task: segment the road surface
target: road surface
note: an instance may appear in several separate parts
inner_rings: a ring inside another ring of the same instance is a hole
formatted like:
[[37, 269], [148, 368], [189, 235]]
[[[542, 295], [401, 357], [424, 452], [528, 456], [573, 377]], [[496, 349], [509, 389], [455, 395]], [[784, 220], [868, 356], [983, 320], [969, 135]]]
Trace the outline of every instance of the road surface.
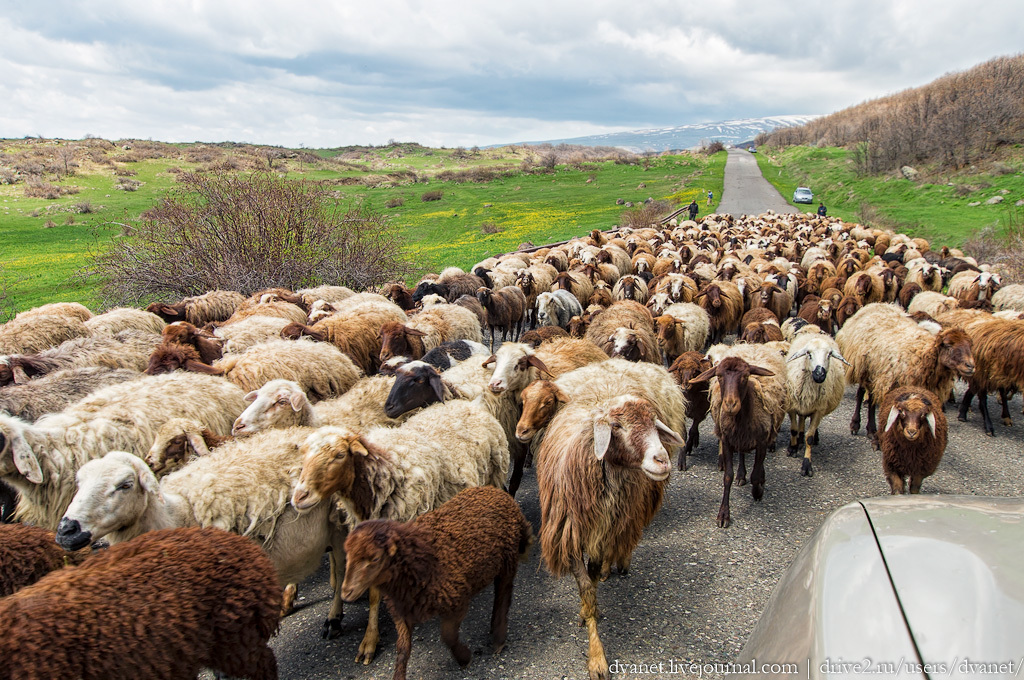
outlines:
[[736, 216], [758, 214], [771, 210], [777, 213], [798, 213], [802, 211], [790, 205], [768, 181], [763, 177], [754, 155], [743, 149], [733, 148], [727, 151], [728, 155], [724, 176], [724, 187], [721, 201], [716, 212], [723, 214], [728, 213]]

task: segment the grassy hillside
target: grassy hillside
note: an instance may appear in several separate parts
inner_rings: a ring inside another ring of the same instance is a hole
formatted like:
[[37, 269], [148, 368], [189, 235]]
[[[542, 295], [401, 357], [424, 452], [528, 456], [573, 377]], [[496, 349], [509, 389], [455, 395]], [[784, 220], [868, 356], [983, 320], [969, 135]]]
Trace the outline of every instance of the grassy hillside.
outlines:
[[[342, 203], [363, 203], [388, 214], [406, 238], [407, 250], [422, 272], [452, 265], [466, 267], [491, 254], [513, 250], [526, 240], [539, 245], [617, 224], [627, 206], [616, 201], [640, 204], [648, 198], [686, 203], [710, 189], [721, 195], [725, 156], [684, 155], [642, 158], [614, 151], [614, 159], [580, 148], [431, 149], [412, 144], [321, 150], [293, 150], [237, 144], [175, 145], [135, 140], [112, 142], [96, 139], [76, 141], [29, 139], [0, 141], [0, 241], [0, 299], [10, 312], [57, 300], [74, 300], [95, 306], [92, 284], [77, 274], [88, 262], [87, 253], [120, 233], [122, 224], [136, 223], [141, 214], [174, 188], [180, 171], [239, 172], [267, 171], [324, 183]], [[440, 191], [440, 200], [423, 202], [423, 194]]]
[[[797, 186], [808, 186], [815, 194], [815, 203], [805, 209], [814, 211], [818, 200], [823, 200], [830, 214], [844, 219], [883, 228], [891, 227], [951, 245], [960, 245], [986, 227], [991, 227], [998, 233], [1019, 228], [1024, 217], [1024, 209], [1014, 204], [1024, 198], [1024, 150], [1019, 147], [1004, 148], [999, 157], [958, 172], [944, 172], [924, 166], [916, 168], [920, 174], [911, 181], [896, 172], [877, 175], [861, 175], [856, 170], [855, 151], [833, 147], [790, 146], [785, 148], [759, 147], [758, 162], [764, 176], [789, 200]], [[987, 204], [988, 199], [1002, 195], [1003, 201], [998, 204]]]

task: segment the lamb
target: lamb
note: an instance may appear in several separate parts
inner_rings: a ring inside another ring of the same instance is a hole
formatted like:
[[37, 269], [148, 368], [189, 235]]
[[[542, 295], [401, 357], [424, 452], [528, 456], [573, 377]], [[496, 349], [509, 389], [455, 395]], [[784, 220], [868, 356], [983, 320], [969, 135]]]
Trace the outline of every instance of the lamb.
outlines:
[[252, 316], [227, 326], [216, 327], [212, 329], [213, 335], [222, 341], [223, 350], [225, 354], [240, 354], [257, 344], [281, 337], [282, 330], [290, 324], [290, 320], [280, 317], [258, 316]]
[[752, 344], [763, 344], [769, 342], [781, 341], [785, 339], [781, 328], [773, 316], [772, 320], [748, 323], [743, 327], [743, 331], [738, 340], [739, 343]]
[[808, 323], [816, 325], [827, 333], [831, 335], [833, 331], [833, 314], [832, 301], [827, 298], [806, 298], [801, 306], [797, 315]]
[[669, 372], [683, 391], [686, 407], [685, 416], [691, 423], [684, 448], [679, 454], [678, 466], [680, 470], [686, 470], [686, 458], [699, 443], [699, 427], [710, 411], [709, 387], [707, 383], [691, 384], [691, 380], [712, 367], [711, 361], [700, 352], [690, 351], [679, 355], [670, 367]]
[[75, 491], [74, 474], [82, 464], [111, 450], [120, 449], [143, 455], [151, 447], [160, 426], [170, 418], [185, 417], [198, 421], [217, 434], [227, 434], [235, 415], [244, 409], [243, 390], [221, 378], [196, 374], [175, 373], [156, 377], [146, 377], [105, 387], [58, 413], [43, 416], [33, 424], [0, 412], [0, 478], [20, 492], [18, 515], [21, 520], [54, 530]]
[[659, 510], [672, 467], [666, 445], [682, 446], [682, 439], [658, 418], [654, 405], [639, 396], [618, 396], [593, 405], [567, 405], [554, 417], [539, 449], [536, 462], [541, 512], [540, 540], [543, 560], [555, 579], [571, 572], [578, 584], [581, 600], [580, 616], [587, 626], [589, 639], [588, 668], [591, 680], [608, 677], [608, 665], [597, 628], [596, 584], [616, 564], [622, 572], [628, 570], [634, 550], [648, 524]]
[[721, 342], [726, 335], [736, 330], [744, 310], [743, 295], [733, 283], [723, 281], [710, 284], [700, 293], [695, 297], [695, 301], [708, 313], [711, 320], [711, 342]]
[[11, 354], [33, 354], [58, 345], [70, 339], [90, 336], [90, 331], [83, 321], [74, 317], [68, 317], [51, 314], [39, 314], [16, 318], [0, 326], [0, 355]]
[[160, 333], [166, 324], [160, 317], [150, 312], [133, 308], [119, 307], [87, 319], [84, 323], [92, 337], [113, 336], [125, 330], [135, 330], [147, 333]]
[[0, 524], [0, 598], [8, 596], [26, 586], [33, 584], [47, 574], [68, 565], [79, 564], [88, 555], [88, 551], [66, 552], [56, 544], [54, 532], [42, 528], [24, 524]]
[[[289, 498], [302, 465], [298, 447], [314, 428], [290, 428], [269, 431], [223, 444], [213, 454], [197, 458], [159, 481], [141, 458], [123, 451], [112, 451], [83, 465], [77, 473], [78, 490], [59, 524], [56, 541], [65, 548], [78, 549], [104, 537], [111, 544], [125, 542], [150, 531], [185, 526], [212, 527], [250, 537], [266, 550], [276, 569], [281, 587], [286, 588], [282, 614], [291, 608], [296, 584], [319, 568], [325, 548], [340, 556], [345, 532], [332, 520], [333, 504], [326, 503], [302, 513], [289, 506]], [[339, 630], [343, 610], [338, 586], [324, 632]]]
[[884, 472], [892, 494], [902, 494], [905, 488], [905, 479], [909, 477], [909, 493], [919, 494], [923, 479], [934, 473], [942, 458], [947, 442], [947, 420], [941, 409], [941, 402], [935, 393], [917, 386], [903, 386], [888, 392], [882, 401], [881, 413], [886, 416], [886, 426], [879, 436]]
[[524, 333], [520, 338], [520, 342], [527, 344], [535, 349], [540, 346], [543, 342], [556, 338], [561, 337], [565, 338], [570, 337], [566, 330], [558, 326], [541, 326], [541, 327]]
[[753, 449], [756, 453], [750, 480], [754, 501], [762, 500], [765, 484], [764, 460], [769, 446], [773, 446], [788, 405], [785, 365], [776, 348], [770, 344], [760, 345], [740, 345], [725, 349], [721, 353], [709, 352], [719, 359], [715, 366], [690, 380], [690, 384], [696, 384], [716, 378], [710, 389], [710, 412], [715, 423], [715, 432], [720, 444], [720, 466], [724, 471], [724, 493], [717, 519], [719, 527], [725, 528], [731, 524], [729, 500], [733, 477], [733, 453], [739, 453], [738, 485], [746, 485], [745, 452]]
[[461, 667], [466, 668], [473, 654], [458, 638], [459, 629], [472, 597], [493, 581], [495, 594], [491, 620], [491, 636], [495, 654], [503, 649], [507, 633], [507, 620], [518, 562], [525, 561], [533, 540], [532, 530], [515, 501], [502, 491], [489, 487], [477, 487], [464, 490], [435, 510], [426, 513], [405, 524], [389, 520], [372, 520], [361, 523], [350, 534], [345, 545], [347, 562], [343, 593], [346, 600], [353, 601], [371, 587], [378, 589], [385, 598], [398, 632], [395, 680], [404, 680], [412, 644], [412, 631], [416, 625], [439, 615], [442, 619], [442, 638]]
[[865, 307], [850, 319], [835, 337], [841, 352], [851, 365], [847, 369], [847, 382], [859, 384], [855, 410], [850, 426], [852, 435], [859, 432], [861, 407], [865, 392], [870, 396], [867, 431], [873, 438], [876, 432], [875, 409], [886, 393], [897, 387], [917, 385], [936, 393], [943, 402], [949, 398], [957, 375], [968, 379], [975, 371], [970, 338], [963, 330], [956, 328], [943, 329], [934, 334], [908, 317], [894, 304], [873, 304]]
[[446, 304], [427, 309], [412, 317], [407, 324], [389, 322], [381, 327], [382, 346], [379, 359], [384, 362], [395, 356], [407, 356], [413, 359], [420, 359], [429, 351], [448, 341], [466, 340], [481, 344], [483, 338], [480, 324], [476, 315], [464, 307], [451, 304]]
[[495, 329], [500, 328], [502, 332], [501, 339], [504, 340], [510, 332], [514, 341], [521, 334], [526, 311], [526, 298], [522, 291], [515, 286], [507, 286], [496, 291], [483, 287], [479, 288], [476, 293], [477, 298], [487, 313], [487, 323], [490, 329], [490, 347], [493, 351]]
[[[301, 512], [336, 494], [344, 507], [350, 525], [372, 519], [410, 520], [423, 513], [436, 508], [465, 488], [488, 485], [502, 488], [508, 470], [509, 460], [508, 442], [500, 423], [475, 403], [454, 400], [426, 408], [396, 428], [377, 427], [361, 433], [342, 427], [322, 427], [309, 436], [302, 445], [302, 471], [291, 497], [292, 506]], [[378, 623], [379, 590], [370, 590], [370, 612], [367, 629], [355, 661], [372, 661], [379, 638]], [[459, 424], [439, 431], [439, 424]]]
[[333, 316], [324, 319], [311, 326], [300, 324], [290, 324], [281, 331], [282, 337], [293, 339], [308, 336], [320, 341], [329, 341], [350, 357], [366, 375], [373, 375], [379, 366], [379, 357], [381, 349], [380, 330], [384, 324], [391, 322], [406, 323], [408, 319], [403, 311], [395, 305], [385, 300], [379, 303], [365, 303], [339, 312]]
[[923, 260], [908, 267], [908, 274], [904, 282], [904, 287], [906, 284], [913, 283], [919, 285], [922, 290], [938, 292], [942, 290], [943, 282], [941, 269], [937, 265], [931, 264]]
[[694, 303], [674, 303], [667, 308], [662, 316], [655, 319], [655, 323], [657, 342], [666, 365], [670, 365], [680, 354], [690, 351], [702, 351], [706, 345], [710, 330], [710, 318], [704, 309]]
[[257, 390], [269, 381], [279, 379], [291, 380], [301, 385], [312, 403], [344, 394], [361, 376], [362, 372], [349, 357], [333, 345], [306, 341], [293, 342], [284, 340], [275, 340], [254, 346], [242, 355], [231, 355], [215, 363], [215, 368], [220, 369], [228, 380], [249, 392]]
[[569, 321], [575, 316], [581, 316], [583, 312], [583, 307], [573, 294], [568, 291], [556, 291], [550, 292], [542, 292], [537, 296], [536, 311], [537, 323], [541, 326], [557, 326], [564, 329], [568, 327]]
[[234, 291], [214, 290], [199, 296], [188, 297], [175, 304], [154, 303], [149, 305], [146, 311], [154, 313], [168, 323], [181, 320], [187, 321], [198, 327], [202, 327], [209, 323], [225, 321], [231, 317], [239, 306], [245, 302], [245, 297], [240, 293]]
[[0, 410], [28, 421], [34, 421], [43, 415], [60, 411], [70, 404], [103, 387], [139, 378], [141, 374], [136, 370], [93, 367], [86, 367], [56, 371], [24, 384], [16, 384], [0, 388]]
[[6, 661], [0, 668], [0, 679], [77, 677], [86, 680], [142, 678], [165, 679], [196, 677], [203, 666], [252, 680], [274, 680], [278, 677], [275, 657], [267, 642], [277, 629], [281, 595], [272, 566], [262, 551], [248, 540], [214, 530], [185, 529], [153, 533], [94, 555], [75, 568], [59, 570], [0, 602], [0, 656]]
[[845, 373], [831, 367], [832, 359], [848, 365], [834, 340], [826, 335], [800, 334], [793, 339], [786, 360], [786, 374], [789, 399], [790, 439], [787, 455], [796, 456], [799, 444], [807, 441], [801, 468], [801, 476], [814, 476], [811, 461], [812, 445], [818, 445], [818, 427], [823, 417], [834, 411], [842, 401], [845, 385]]
[[621, 356], [632, 361], [645, 361], [659, 363], [661, 358], [655, 333], [653, 319], [646, 308], [634, 301], [624, 300], [618, 301], [595, 317], [586, 331], [586, 338], [602, 349], [610, 356]]

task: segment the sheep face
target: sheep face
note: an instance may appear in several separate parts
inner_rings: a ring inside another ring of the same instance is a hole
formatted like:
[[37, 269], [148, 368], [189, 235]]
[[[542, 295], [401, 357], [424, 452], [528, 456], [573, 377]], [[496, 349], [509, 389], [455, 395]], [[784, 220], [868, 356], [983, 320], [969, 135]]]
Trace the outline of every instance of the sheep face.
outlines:
[[427, 281], [418, 284], [412, 296], [413, 302], [419, 302], [425, 295], [432, 294], [437, 294], [446, 297], [448, 292], [448, 287], [444, 284], [439, 284]]
[[900, 435], [908, 441], [912, 442], [917, 440], [925, 428], [929, 430], [933, 439], [936, 435], [936, 420], [932, 402], [927, 396], [915, 394], [907, 394], [901, 396], [890, 410], [887, 416], [885, 432], [894, 431], [896, 435]]
[[654, 317], [659, 317], [663, 315], [665, 310], [673, 301], [669, 293], [657, 293], [648, 300], [647, 306]]
[[385, 583], [390, 580], [391, 559], [397, 551], [396, 542], [397, 538], [387, 531], [389, 522], [384, 520], [372, 520], [359, 524], [349, 535], [345, 542], [346, 563], [344, 579], [341, 590], [342, 598], [350, 602], [355, 601], [370, 588]]
[[78, 550], [116, 530], [134, 523], [146, 509], [149, 494], [159, 494], [159, 484], [156, 477], [141, 459], [129, 453], [121, 451], [112, 451], [102, 458], [89, 461], [80, 468], [76, 476], [78, 490], [58, 526], [56, 537], [57, 543], [67, 550]]
[[940, 364], [957, 372], [962, 378], [967, 379], [974, 373], [975, 365], [971, 350], [971, 339], [963, 330], [953, 328], [942, 331], [937, 338], [939, 343], [938, 358]]
[[389, 322], [382, 326], [380, 332], [382, 346], [379, 356], [382, 363], [396, 356], [409, 356], [415, 358], [420, 358], [418, 348], [414, 348], [409, 339], [410, 336], [423, 337], [427, 334], [396, 322]]
[[421, 361], [413, 361], [397, 369], [395, 382], [385, 401], [384, 408], [386, 416], [395, 418], [415, 408], [439, 401], [444, 401], [444, 388], [440, 375], [434, 367]]
[[608, 342], [608, 353], [611, 358], [620, 357], [632, 361], [637, 362], [642, 359], [642, 349], [640, 340], [635, 330], [628, 328], [617, 328], [610, 336]]
[[520, 343], [505, 343], [498, 351], [484, 362], [484, 367], [493, 362], [495, 365], [491, 380], [488, 385], [491, 392], [499, 394], [509, 390], [520, 390], [525, 387], [529, 378], [529, 369], [533, 367], [550, 374], [544, 363], [531, 352], [527, 346]]
[[246, 394], [244, 400], [250, 404], [235, 420], [231, 432], [233, 436], [246, 436], [265, 430], [297, 423], [296, 416], [309, 406], [307, 395], [296, 382], [284, 380], [273, 380], [257, 390]]
[[189, 448], [189, 438], [184, 432], [170, 438], [162, 449], [158, 450], [151, 449], [146, 456], [146, 463], [156, 475], [165, 475], [179, 468], [191, 457], [192, 453]]
[[820, 384], [825, 382], [832, 358], [849, 365], [837, 350], [833, 349], [827, 340], [814, 340], [787, 359], [787, 364], [795, 362], [802, 362], [803, 370], [809, 372], [814, 382]]
[[517, 424], [515, 435], [517, 440], [524, 443], [531, 441], [541, 428], [545, 427], [554, 416], [561, 403], [566, 403], [571, 399], [560, 388], [551, 381], [543, 380], [538, 380], [526, 387], [521, 394], [522, 404], [522, 414]]
[[613, 400], [608, 406], [593, 410], [594, 454], [597, 459], [611, 465], [640, 470], [651, 480], [660, 482], [668, 479], [671, 469], [670, 457], [663, 442], [677, 446], [683, 446], [682, 438], [658, 419], [656, 410], [651, 403], [643, 399], [628, 396]]
[[351, 488], [355, 477], [353, 456], [369, 454], [358, 436], [345, 428], [333, 427], [324, 427], [311, 434], [301, 446], [300, 452], [304, 459], [299, 480], [293, 492], [291, 500], [292, 506], [299, 511], [309, 510], [337, 491], [346, 491]]
[[718, 377], [721, 394], [721, 406], [722, 412], [731, 416], [738, 415], [744, 403], [750, 399], [749, 388], [749, 376], [774, 376], [773, 372], [767, 369], [751, 365], [739, 357], [726, 357], [713, 368], [706, 371], [689, 382], [695, 384], [709, 380], [713, 377]]

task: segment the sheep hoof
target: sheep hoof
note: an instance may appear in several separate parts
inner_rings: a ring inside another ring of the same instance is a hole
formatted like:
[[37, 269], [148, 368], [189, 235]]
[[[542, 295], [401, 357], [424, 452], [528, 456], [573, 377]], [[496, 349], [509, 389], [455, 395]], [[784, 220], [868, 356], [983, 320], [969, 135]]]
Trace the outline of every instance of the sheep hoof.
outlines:
[[731, 523], [730, 518], [728, 512], [720, 512], [717, 521], [719, 528], [728, 528]]
[[773, 440], [772, 442], [768, 444], [767, 450], [770, 452], [775, 452], [776, 450], [776, 444]]
[[796, 457], [798, 453], [798, 446], [793, 444], [792, 444], [787, 447], [787, 455], [790, 457]]
[[506, 643], [500, 643], [502, 644], [495, 645], [493, 650], [493, 654], [496, 655], [500, 655], [504, 648], [505, 644]]
[[857, 436], [856, 435], [858, 434], [860, 429], [860, 425], [858, 424], [856, 425], [852, 424], [850, 425], [850, 429], [851, 435]]
[[322, 639], [335, 639], [340, 636], [342, 632], [341, 617], [334, 617], [325, 619], [322, 630]]
[[737, 486], [745, 486], [747, 483], [747, 479], [745, 476], [741, 476], [737, 478], [735, 482]]
[[959, 414], [958, 417], [958, 421], [963, 422], [967, 422], [968, 420], [967, 416], [964, 414]]
[[755, 501], [759, 501], [763, 498], [764, 488], [764, 482], [754, 483], [752, 486], [752, 496]]
[[992, 430], [987, 430], [986, 428], [985, 434], [990, 437], [994, 438], [995, 436], [994, 429]]
[[810, 460], [805, 458], [802, 463], [801, 471], [801, 475], [807, 477], [813, 477], [813, 471]]
[[1007, 427], [1012, 427], [1013, 423], [1011, 418], [1007, 417], [1002, 419], [1002, 424]]

